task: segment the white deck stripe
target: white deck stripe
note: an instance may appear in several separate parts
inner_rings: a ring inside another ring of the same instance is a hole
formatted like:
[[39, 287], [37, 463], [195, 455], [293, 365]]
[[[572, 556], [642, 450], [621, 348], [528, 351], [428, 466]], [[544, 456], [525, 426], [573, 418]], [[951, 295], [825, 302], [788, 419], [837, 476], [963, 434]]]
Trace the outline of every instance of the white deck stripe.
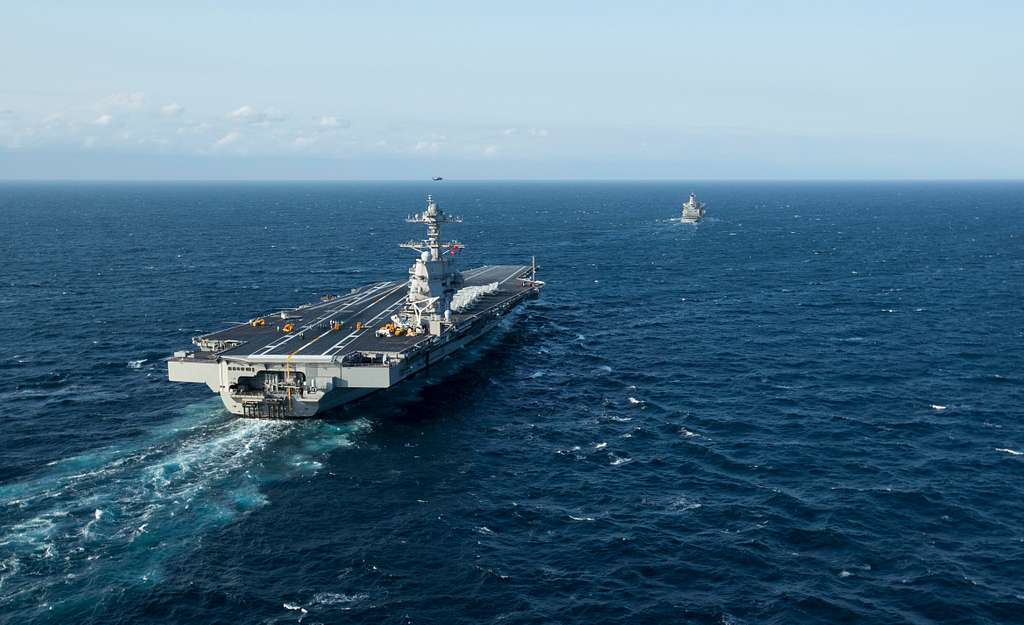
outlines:
[[[354, 314], [357, 315], [372, 307], [378, 303], [383, 299], [390, 296], [399, 290], [406, 287], [409, 282], [405, 282], [385, 294], [367, 306], [361, 309]], [[328, 354], [329, 352], [342, 345], [345, 341], [351, 337], [355, 337], [360, 335], [362, 331], [356, 331], [340, 340], [334, 345], [323, 352], [324, 355]], [[396, 303], [402, 303], [401, 299]]]
[[299, 333], [305, 331], [339, 313], [372, 297], [385, 288], [394, 282], [385, 282], [374, 286], [366, 291], [361, 293], [354, 294], [354, 298], [346, 302], [344, 306], [333, 309], [329, 312], [308, 323], [298, 330], [288, 334], [256, 351], [253, 355], [267, 355], [297, 337]]

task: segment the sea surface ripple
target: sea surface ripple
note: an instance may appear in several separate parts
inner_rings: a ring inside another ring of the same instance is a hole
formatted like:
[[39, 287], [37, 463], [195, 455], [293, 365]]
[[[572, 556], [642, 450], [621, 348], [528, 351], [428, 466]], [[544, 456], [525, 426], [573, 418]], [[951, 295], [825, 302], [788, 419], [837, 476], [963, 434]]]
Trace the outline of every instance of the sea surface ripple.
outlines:
[[[5, 623], [756, 623], [1021, 623], [1024, 607], [1024, 183], [448, 183], [210, 184], [0, 183], [0, 376], [0, 622]], [[420, 208], [428, 191], [466, 222], [450, 233], [467, 243], [464, 264], [526, 262], [536, 253], [546, 292], [454, 363], [321, 421], [287, 422], [232, 419], [205, 388], [167, 383], [162, 357], [189, 345], [190, 337], [265, 312], [405, 273], [411, 257], [395, 245], [420, 233], [402, 219]], [[672, 221], [690, 189], [709, 203], [708, 219], [694, 227]]]

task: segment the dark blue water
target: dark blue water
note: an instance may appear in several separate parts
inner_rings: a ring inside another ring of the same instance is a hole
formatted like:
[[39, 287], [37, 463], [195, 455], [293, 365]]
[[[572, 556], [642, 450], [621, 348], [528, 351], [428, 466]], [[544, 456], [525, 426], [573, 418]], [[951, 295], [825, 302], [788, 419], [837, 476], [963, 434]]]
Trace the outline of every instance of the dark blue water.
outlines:
[[[12, 623], [1011, 623], [1024, 618], [1024, 183], [749, 184], [444, 184], [4, 184], [0, 198], [0, 621]], [[191, 335], [332, 292], [402, 275], [412, 257], [395, 246], [420, 232], [400, 219], [421, 207], [427, 190], [467, 221], [453, 233], [468, 243], [465, 264], [541, 261], [545, 295], [467, 356], [465, 365], [398, 388], [322, 422], [234, 420], [202, 386], [168, 384], [160, 357], [188, 346]], [[709, 219], [693, 228], [669, 221], [691, 188], [709, 203]]]

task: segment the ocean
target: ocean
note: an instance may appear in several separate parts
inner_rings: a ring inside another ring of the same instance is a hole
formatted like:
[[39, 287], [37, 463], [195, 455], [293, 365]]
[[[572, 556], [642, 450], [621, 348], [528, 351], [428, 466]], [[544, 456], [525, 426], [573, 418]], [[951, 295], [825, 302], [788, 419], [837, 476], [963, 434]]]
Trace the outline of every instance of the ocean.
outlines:
[[[0, 623], [208, 623], [704, 623], [720, 625], [826, 623], [1024, 623], [1024, 183], [996, 182], [618, 182], [482, 183], [0, 183]], [[323, 419], [303, 422], [233, 419], [205, 387], [169, 383], [162, 357], [189, 347], [191, 337], [262, 313], [404, 274], [414, 256], [396, 244], [422, 234], [403, 217], [422, 208], [427, 192], [466, 221], [445, 231], [466, 243], [463, 266], [538, 261], [545, 292], [453, 363]], [[695, 226], [672, 222], [691, 189], [708, 204], [708, 218]]]

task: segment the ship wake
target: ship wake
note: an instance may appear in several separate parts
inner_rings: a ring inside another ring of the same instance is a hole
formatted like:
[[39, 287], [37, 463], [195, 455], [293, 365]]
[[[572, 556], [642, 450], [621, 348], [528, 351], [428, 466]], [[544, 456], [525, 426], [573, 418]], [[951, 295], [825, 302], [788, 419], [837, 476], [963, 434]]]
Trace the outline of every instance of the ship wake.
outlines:
[[352, 446], [354, 433], [368, 425], [364, 420], [345, 424], [305, 423], [238, 419], [228, 416], [215, 400], [187, 407], [180, 418], [131, 445], [101, 450], [51, 463], [41, 476], [0, 487], [4, 522], [0, 529], [0, 603], [30, 610], [73, 611], [78, 593], [67, 593], [68, 587], [77, 585], [119, 594], [129, 588], [157, 583], [168, 561], [188, 551], [202, 534], [269, 502], [261, 485], [320, 468], [318, 458], [337, 448]]

